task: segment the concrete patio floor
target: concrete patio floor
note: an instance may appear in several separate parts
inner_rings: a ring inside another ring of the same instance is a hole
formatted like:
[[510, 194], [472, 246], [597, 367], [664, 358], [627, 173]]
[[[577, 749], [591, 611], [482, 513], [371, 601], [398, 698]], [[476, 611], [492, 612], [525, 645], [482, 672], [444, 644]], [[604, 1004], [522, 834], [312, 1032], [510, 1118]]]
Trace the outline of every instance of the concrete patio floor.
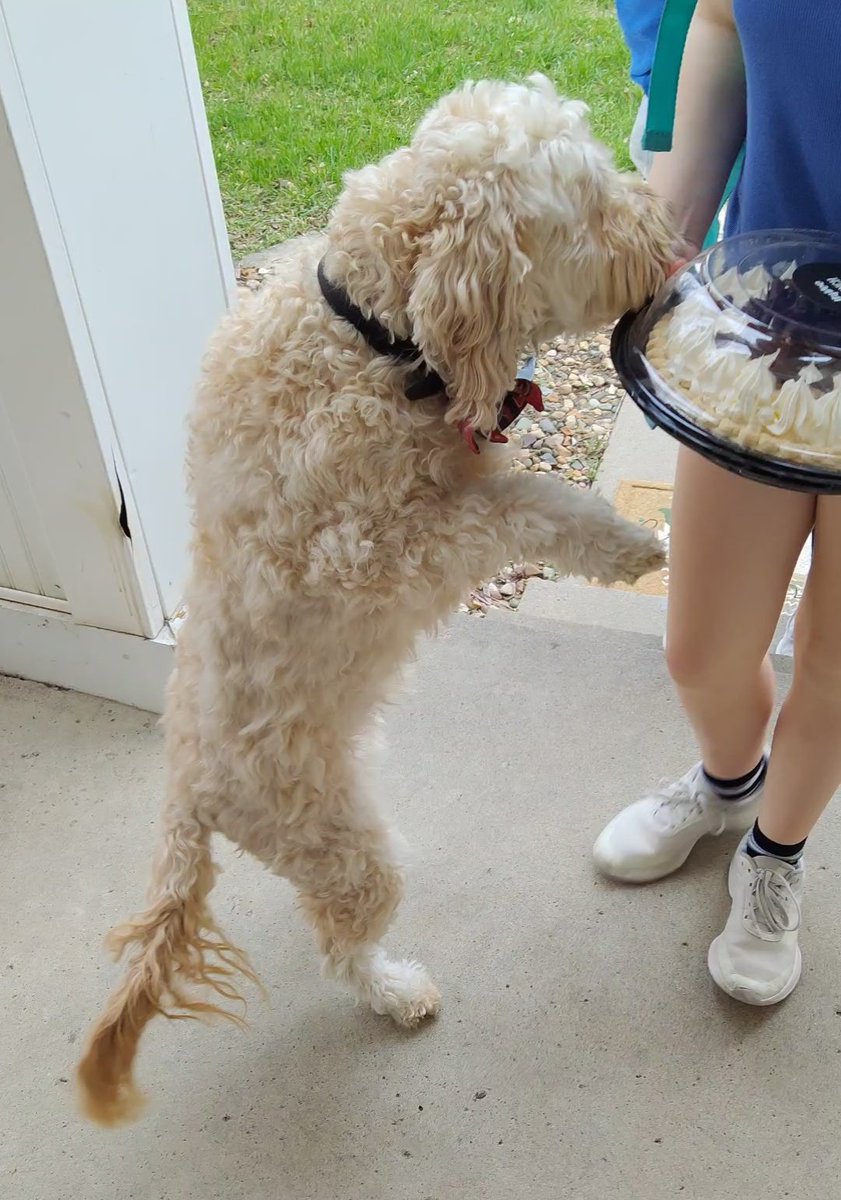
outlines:
[[5, 1087], [0, 1145], [0, 1196], [13, 1200], [656, 1200], [724, 1200], [770, 1194], [824, 1199], [839, 1194], [841, 1103], [841, 810], [830, 811], [810, 845], [802, 987], [776, 1012], [745, 1009], [718, 995], [705, 970], [706, 948], [726, 914], [725, 871], [732, 843], [710, 841], [679, 877], [645, 890], [616, 887], [594, 877], [589, 858], [591, 840], [615, 807], [691, 760], [692, 744], [667, 686], [658, 635], [496, 614], [484, 621], [461, 617], [444, 639], [424, 647], [412, 686], [388, 716], [389, 749], [382, 777], [383, 795], [415, 851], [408, 896], [389, 944], [402, 953], [417, 953], [432, 967], [446, 997], [440, 1020], [407, 1037], [320, 980], [309, 937], [286, 885], [222, 845], [215, 909], [223, 925], [248, 952], [271, 993], [270, 1007], [253, 998], [250, 1033], [178, 1023], [153, 1025], [142, 1045], [138, 1074], [152, 1101], [143, 1123], [110, 1134], [85, 1125], [74, 1111], [72, 1073], [79, 1046], [116, 973], [100, 947], [105, 930], [141, 902], [162, 786], [161, 738], [153, 717], [99, 700], [0, 679], [1, 911], [3, 915], [1, 1062]]

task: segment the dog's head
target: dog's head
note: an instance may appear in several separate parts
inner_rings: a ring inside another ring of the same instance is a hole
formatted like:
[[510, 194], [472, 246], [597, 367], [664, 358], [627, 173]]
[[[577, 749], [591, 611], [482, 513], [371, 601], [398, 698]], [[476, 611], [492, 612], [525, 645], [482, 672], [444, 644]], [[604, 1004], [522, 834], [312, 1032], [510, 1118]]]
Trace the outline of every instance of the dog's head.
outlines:
[[678, 245], [664, 206], [637, 177], [618, 173], [607, 150], [591, 136], [584, 104], [560, 98], [548, 80], [536, 75], [525, 86], [488, 82], [469, 84], [442, 100], [421, 123], [411, 144], [378, 164], [350, 174], [330, 225], [330, 265], [359, 306], [373, 313], [399, 337], [412, 336], [428, 362], [448, 384], [450, 421], [467, 421], [484, 432], [494, 428], [500, 399], [511, 386], [521, 350], [560, 333], [591, 330], [642, 304], [661, 282]]

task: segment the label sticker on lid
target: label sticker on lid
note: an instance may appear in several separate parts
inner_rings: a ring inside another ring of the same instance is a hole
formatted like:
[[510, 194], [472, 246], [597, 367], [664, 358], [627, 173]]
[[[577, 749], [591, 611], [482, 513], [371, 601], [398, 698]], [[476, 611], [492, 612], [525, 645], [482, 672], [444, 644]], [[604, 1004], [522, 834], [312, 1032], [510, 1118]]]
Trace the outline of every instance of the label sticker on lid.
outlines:
[[841, 262], [819, 262], [800, 265], [793, 273], [792, 280], [799, 291], [811, 301], [823, 308], [838, 313], [841, 318]]

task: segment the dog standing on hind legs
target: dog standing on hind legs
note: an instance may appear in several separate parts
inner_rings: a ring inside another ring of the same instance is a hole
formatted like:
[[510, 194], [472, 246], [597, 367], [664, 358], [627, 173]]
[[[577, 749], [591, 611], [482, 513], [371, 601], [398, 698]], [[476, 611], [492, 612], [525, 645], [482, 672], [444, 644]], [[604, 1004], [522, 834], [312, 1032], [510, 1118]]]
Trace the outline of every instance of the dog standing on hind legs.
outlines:
[[658, 286], [675, 254], [676, 240], [663, 206], [637, 178], [619, 174], [589, 131], [584, 105], [561, 99], [547, 80], [537, 76], [524, 85], [470, 84], [446, 98], [427, 115], [409, 146], [348, 177], [325, 236], [300, 242], [268, 286], [225, 318], [208, 351], [192, 416], [188, 471], [195, 524], [186, 611], [165, 713], [168, 792], [147, 910], [109, 935], [112, 949], [129, 951], [128, 970], [91, 1034], [79, 1071], [83, 1107], [91, 1118], [108, 1125], [132, 1118], [141, 1105], [131, 1074], [139, 1037], [152, 1015], [197, 1016], [223, 1010], [194, 990], [201, 984], [220, 1000], [237, 998], [233, 973], [255, 977], [244, 955], [218, 930], [207, 903], [214, 879], [209, 838], [218, 831], [295, 885], [328, 971], [376, 1010], [409, 1027], [438, 1010], [439, 993], [421, 964], [390, 959], [380, 945], [402, 896], [402, 872], [391, 834], [365, 786], [362, 752], [366, 730], [417, 639], [450, 615], [469, 588], [508, 561], [537, 560], [600, 582], [631, 581], [662, 564], [662, 549], [648, 532], [621, 519], [603, 498], [534, 475], [513, 473], [496, 425], [523, 349], [564, 332], [591, 331], [643, 302]]

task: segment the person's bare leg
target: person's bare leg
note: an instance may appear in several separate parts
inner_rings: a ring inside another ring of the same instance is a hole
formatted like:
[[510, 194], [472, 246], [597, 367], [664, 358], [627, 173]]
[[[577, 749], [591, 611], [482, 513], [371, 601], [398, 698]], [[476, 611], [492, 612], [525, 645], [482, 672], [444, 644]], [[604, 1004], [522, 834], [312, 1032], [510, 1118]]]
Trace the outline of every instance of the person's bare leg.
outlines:
[[[774, 680], [767, 654], [795, 563], [814, 520], [815, 498], [750, 483], [684, 450], [680, 452], [672, 516], [668, 624], [666, 651], [669, 669], [701, 749], [702, 765], [696, 764], [680, 778], [662, 783], [620, 811], [601, 831], [592, 849], [597, 867], [610, 878], [639, 883], [660, 879], [682, 867], [700, 838], [710, 834], [744, 832], [754, 820], [764, 773], [760, 768], [774, 702]], [[708, 777], [740, 785], [723, 790]]]
[[792, 687], [778, 719], [765, 787], [759, 802], [757, 824], [732, 860], [729, 876], [732, 910], [720, 935], [711, 944], [708, 955], [709, 970], [718, 987], [734, 998], [753, 1005], [773, 1005], [788, 997], [801, 979], [802, 959], [799, 943], [805, 877], [801, 857], [804, 842], [841, 780], [841, 497], [817, 499], [812, 566], [804, 597], [795, 625], [795, 671]]
[[762, 756], [774, 702], [774, 678], [767, 655], [796, 561], [814, 521], [815, 497], [756, 484], [723, 470], [687, 450], [680, 450], [672, 513], [666, 653], [670, 672], [700, 746], [703, 763], [711, 775], [730, 780], [751, 771]]
[[795, 844], [806, 838], [841, 782], [841, 497], [819, 497], [817, 504], [812, 566], [795, 625], [795, 660], [792, 686], [777, 722], [767, 778], [758, 818], [761, 831], [776, 843]]

